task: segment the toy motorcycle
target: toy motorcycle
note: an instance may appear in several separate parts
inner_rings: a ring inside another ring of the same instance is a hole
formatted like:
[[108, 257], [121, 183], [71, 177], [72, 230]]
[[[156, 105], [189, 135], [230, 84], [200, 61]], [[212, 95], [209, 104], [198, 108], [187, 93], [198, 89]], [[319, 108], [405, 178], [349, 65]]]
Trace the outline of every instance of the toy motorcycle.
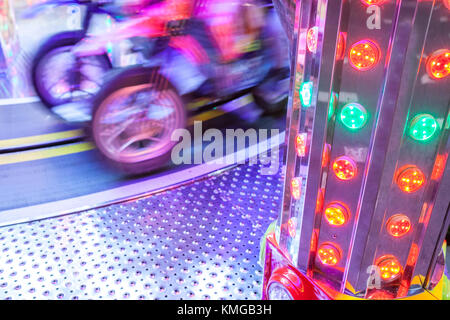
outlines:
[[[99, 38], [86, 39], [73, 51], [80, 57], [104, 54], [104, 45], [115, 39], [131, 38], [139, 36], [143, 39], [140, 50], [144, 51], [147, 58], [144, 64], [113, 71], [108, 75], [101, 89], [92, 99], [92, 117], [88, 130], [93, 141], [100, 152], [109, 163], [128, 173], [137, 174], [157, 169], [169, 160], [172, 149], [177, 142], [171, 139], [173, 133], [187, 126], [187, 114], [199, 109], [204, 109], [246, 93], [252, 92], [256, 101], [268, 113], [277, 112], [283, 109], [287, 100], [289, 70], [287, 66], [280, 67], [279, 61], [287, 62], [287, 52], [280, 41], [282, 33], [273, 8], [255, 6], [245, 6], [243, 16], [253, 17], [257, 14], [262, 14], [263, 21], [252, 36], [247, 38], [241, 49], [243, 53], [239, 59], [229, 63], [220, 63], [217, 53], [212, 53], [215, 47], [206, 36], [203, 22], [197, 19], [174, 20], [169, 22], [164, 28], [156, 28], [150, 23], [146, 23], [145, 17], [130, 23], [115, 33]], [[248, 10], [256, 10], [256, 13], [249, 14]], [[253, 19], [242, 22], [249, 24]], [[196, 103], [200, 100], [206, 103]]]

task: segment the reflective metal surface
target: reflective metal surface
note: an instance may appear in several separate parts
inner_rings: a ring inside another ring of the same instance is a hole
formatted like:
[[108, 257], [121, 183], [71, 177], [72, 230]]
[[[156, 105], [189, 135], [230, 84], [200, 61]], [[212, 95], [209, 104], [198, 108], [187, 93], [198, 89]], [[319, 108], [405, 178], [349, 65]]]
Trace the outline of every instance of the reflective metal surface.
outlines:
[[281, 176], [259, 175], [260, 165], [243, 165], [217, 176], [147, 198], [58, 218], [0, 228], [0, 298], [7, 299], [259, 299], [261, 293], [262, 271], [258, 264], [260, 240], [267, 227], [275, 218], [279, 210], [281, 190]]
[[[438, 1], [389, 1], [377, 6], [364, 5], [361, 1], [351, 0], [337, 1], [297, 1], [298, 20], [295, 59], [296, 71], [288, 114], [288, 129], [286, 179], [284, 187], [283, 210], [278, 221], [279, 246], [298, 268], [317, 280], [341, 292], [351, 291], [361, 297], [370, 296], [368, 289], [371, 271], [381, 256], [394, 255], [401, 267], [402, 274], [394, 284], [383, 283], [384, 288], [391, 286], [393, 297], [403, 297], [418, 289], [410, 283], [419, 275], [426, 278], [423, 286], [436, 282], [433, 274], [449, 224], [448, 209], [448, 177], [449, 87], [448, 79], [433, 79], [428, 75], [427, 58], [438, 50], [448, 47], [450, 35], [442, 30], [448, 30], [448, 10]], [[439, 128], [428, 142], [421, 142], [408, 136], [409, 129], [416, 115], [429, 112], [435, 118]], [[423, 170], [426, 184], [416, 192], [402, 192], [396, 182], [398, 170], [412, 164]], [[325, 221], [323, 212], [326, 205], [341, 200], [349, 211], [348, 220], [342, 227], [332, 226]], [[412, 231], [402, 238], [393, 239], [386, 227], [390, 217], [396, 214], [405, 214], [412, 223]], [[340, 259], [334, 267], [322, 265], [316, 256], [317, 248], [331, 241], [339, 247]], [[354, 161], [356, 176], [344, 181], [330, 169], [334, 160], [341, 157], [348, 157]], [[342, 110], [353, 103], [363, 106], [358, 110], [364, 118], [359, 129], [342, 120]], [[296, 155], [295, 144], [297, 134], [308, 134], [305, 157]], [[293, 177], [302, 178], [301, 198], [295, 200], [292, 196], [290, 182]], [[373, 65], [357, 62], [358, 51], [361, 45], [372, 52], [362, 55], [363, 59], [373, 57]], [[279, 10], [286, 26], [291, 18], [286, 11]], [[289, 231], [286, 226], [295, 226], [296, 232]], [[310, 83], [311, 93], [304, 92]], [[333, 96], [337, 102], [331, 107]], [[316, 30], [317, 39], [311, 38]]]
[[[417, 194], [413, 197], [406, 195], [398, 190], [397, 186], [392, 184], [392, 178], [395, 174], [395, 162], [401, 155], [399, 146], [404, 132], [403, 128], [407, 125], [406, 120], [409, 104], [413, 93], [416, 74], [413, 70], [417, 70], [420, 60], [416, 53], [420, 51], [424, 41], [426, 26], [432, 7], [432, 3], [422, 3], [404, 2], [398, 7], [397, 20], [397, 26], [392, 36], [391, 54], [385, 77], [384, 91], [379, 103], [379, 113], [369, 152], [370, 165], [365, 180], [365, 188], [361, 196], [359, 212], [361, 213], [358, 232], [354, 237], [355, 246], [354, 251], [364, 252], [365, 261], [361, 262], [358, 255], [353, 256], [348, 273], [351, 280], [358, 274], [359, 278], [356, 287], [362, 289], [367, 283], [367, 274], [362, 274], [361, 269], [366, 269], [373, 264], [376, 257], [388, 252], [393, 252], [404, 266], [406, 263], [409, 247], [404, 241], [395, 244], [385, 236], [381, 234], [379, 226], [384, 224], [385, 215], [400, 212], [406, 212], [411, 217], [417, 214], [417, 208], [420, 204], [420, 198]], [[408, 156], [407, 161], [417, 163], [415, 157]], [[371, 219], [370, 231], [366, 231], [367, 223]], [[413, 22], [417, 24], [414, 33], [412, 28]], [[379, 244], [377, 253], [375, 253], [377, 241]], [[359, 243], [367, 243], [363, 248]], [[417, 224], [418, 218], [413, 224]], [[368, 213], [372, 213], [369, 218]]]

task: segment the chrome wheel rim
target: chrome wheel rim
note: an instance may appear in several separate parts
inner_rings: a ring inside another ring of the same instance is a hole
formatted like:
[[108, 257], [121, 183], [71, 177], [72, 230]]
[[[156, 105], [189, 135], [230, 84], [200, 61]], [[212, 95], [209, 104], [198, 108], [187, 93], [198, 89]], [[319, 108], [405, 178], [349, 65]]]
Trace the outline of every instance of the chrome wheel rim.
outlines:
[[115, 92], [101, 103], [94, 117], [93, 126], [95, 140], [100, 150], [110, 159], [124, 163], [137, 163], [157, 157], [172, 149], [174, 143], [171, 139], [173, 131], [184, 126], [184, 117], [180, 110], [183, 106], [180, 98], [173, 89], [160, 90], [156, 89], [153, 84], [141, 85], [123, 88]]

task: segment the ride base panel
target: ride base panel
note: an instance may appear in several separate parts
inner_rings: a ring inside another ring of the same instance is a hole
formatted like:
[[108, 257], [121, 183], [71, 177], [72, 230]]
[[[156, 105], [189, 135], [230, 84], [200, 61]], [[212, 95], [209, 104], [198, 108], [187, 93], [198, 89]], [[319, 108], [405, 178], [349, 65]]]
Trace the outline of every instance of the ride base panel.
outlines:
[[282, 180], [280, 175], [260, 175], [260, 164], [238, 166], [221, 174], [152, 196], [124, 203], [55, 218], [0, 228], [0, 298], [5, 299], [225, 299], [233, 300], [260, 299], [262, 284], [262, 268], [258, 265], [260, 241], [269, 224], [275, 220], [281, 203]]

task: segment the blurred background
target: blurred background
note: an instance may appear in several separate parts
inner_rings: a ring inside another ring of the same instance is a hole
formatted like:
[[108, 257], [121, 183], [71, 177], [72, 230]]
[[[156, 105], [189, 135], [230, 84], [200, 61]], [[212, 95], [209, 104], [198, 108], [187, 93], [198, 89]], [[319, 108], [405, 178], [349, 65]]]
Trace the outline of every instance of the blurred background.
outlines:
[[[194, 121], [202, 121], [202, 132], [215, 127], [225, 135], [225, 128], [260, 129], [284, 131], [290, 71], [286, 36], [271, 1], [223, 1], [219, 0], [157, 1], [1, 0], [0, 5], [1, 33], [0, 64], [0, 173], [2, 177], [0, 211], [12, 210], [89, 195], [142, 181], [146, 181], [198, 165], [190, 164], [174, 165], [169, 155], [176, 142], [169, 138], [176, 129], [193, 130]], [[116, 194], [101, 200], [106, 202], [148, 191], [136, 189], [128, 195]], [[192, 159], [202, 153], [206, 143], [192, 144], [191, 153]], [[250, 147], [253, 142], [248, 138], [242, 147], [236, 146], [233, 152]], [[64, 210], [74, 209], [73, 204]], [[55, 207], [52, 212], [62, 211]]]

